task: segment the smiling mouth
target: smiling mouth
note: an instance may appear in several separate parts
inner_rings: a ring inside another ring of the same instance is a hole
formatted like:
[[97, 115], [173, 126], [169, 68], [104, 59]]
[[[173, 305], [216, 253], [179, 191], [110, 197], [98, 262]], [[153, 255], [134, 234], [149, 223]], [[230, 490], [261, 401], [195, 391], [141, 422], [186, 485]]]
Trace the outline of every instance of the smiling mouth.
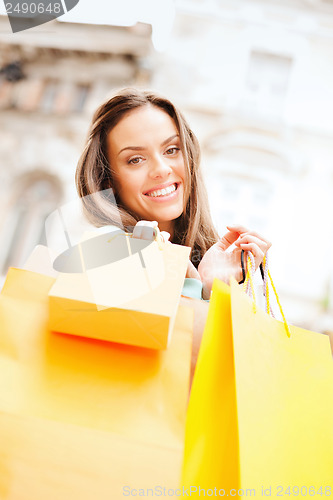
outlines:
[[145, 194], [145, 196], [154, 197], [154, 198], [159, 197], [159, 198], [162, 197], [167, 196], [171, 194], [177, 190], [179, 184], [178, 183], [174, 183], [166, 188], [150, 192]]

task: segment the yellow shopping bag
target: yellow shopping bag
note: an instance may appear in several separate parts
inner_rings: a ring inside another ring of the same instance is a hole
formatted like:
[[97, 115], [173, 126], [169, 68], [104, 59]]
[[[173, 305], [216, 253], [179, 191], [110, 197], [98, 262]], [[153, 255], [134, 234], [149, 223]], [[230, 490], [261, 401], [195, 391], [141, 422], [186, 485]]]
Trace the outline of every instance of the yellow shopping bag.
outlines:
[[67, 500], [120, 499], [130, 492], [146, 488], [164, 487], [175, 488], [179, 486], [183, 449], [186, 407], [188, 395], [192, 331], [192, 310], [179, 307], [171, 343], [166, 351], [143, 348], [50, 332], [48, 328], [48, 291], [54, 283], [54, 278], [24, 270], [10, 269], [0, 299], [0, 498], [7, 500]]
[[290, 338], [283, 322], [277, 321], [258, 309], [254, 310], [253, 303], [233, 280], [230, 286], [215, 280], [209, 312], [192, 387], [187, 417], [184, 461], [182, 483], [194, 499], [211, 490], [222, 496], [270, 496], [274, 498], [287, 495], [313, 496], [318, 495], [324, 497], [332, 494], [333, 434], [333, 375], [329, 337], [295, 327], [289, 327]]

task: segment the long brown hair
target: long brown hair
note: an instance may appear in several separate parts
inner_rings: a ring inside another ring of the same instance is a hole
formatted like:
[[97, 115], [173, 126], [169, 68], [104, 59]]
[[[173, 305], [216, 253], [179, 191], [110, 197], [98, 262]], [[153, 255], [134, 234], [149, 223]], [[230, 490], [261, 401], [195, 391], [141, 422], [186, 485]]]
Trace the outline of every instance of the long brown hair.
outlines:
[[[127, 113], [136, 108], [147, 105], [153, 105], [165, 111], [174, 121], [179, 132], [180, 140], [186, 171], [186, 179], [184, 188], [184, 203], [185, 209], [182, 215], [175, 220], [175, 229], [172, 242], [192, 247], [191, 260], [196, 267], [209, 247], [217, 241], [219, 235], [213, 225], [210, 213], [207, 194], [200, 167], [200, 150], [198, 141], [181, 112], [167, 99], [151, 91], [140, 90], [133, 88], [124, 88], [97, 109], [93, 117], [86, 145], [79, 161], [76, 172], [76, 184], [79, 196], [83, 198], [84, 210], [89, 221], [98, 227], [112, 224], [127, 229], [134, 226], [141, 219], [121, 203], [116, 191], [112, 167], [109, 163], [106, 152], [106, 139], [109, 132]], [[115, 200], [104, 194], [112, 188]]]

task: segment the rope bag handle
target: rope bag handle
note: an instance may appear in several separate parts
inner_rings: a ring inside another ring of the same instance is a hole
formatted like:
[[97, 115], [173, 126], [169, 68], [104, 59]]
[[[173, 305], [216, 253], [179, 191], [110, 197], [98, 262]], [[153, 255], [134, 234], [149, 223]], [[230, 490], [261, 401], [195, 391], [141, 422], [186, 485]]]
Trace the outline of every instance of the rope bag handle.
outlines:
[[[286, 331], [288, 337], [291, 337], [290, 329], [285, 317], [281, 303], [275, 286], [270, 272], [268, 268], [268, 259], [267, 254], [264, 257], [263, 262], [260, 266], [261, 275], [264, 283], [264, 293], [266, 304], [266, 312], [274, 318], [275, 318], [270, 302], [270, 294], [269, 283], [273, 290], [283, 321]], [[255, 269], [255, 260], [253, 255], [251, 252], [247, 252], [247, 271], [243, 287], [244, 292], [252, 298], [253, 306], [253, 310], [255, 314], [257, 310], [257, 306], [253, 282]]]

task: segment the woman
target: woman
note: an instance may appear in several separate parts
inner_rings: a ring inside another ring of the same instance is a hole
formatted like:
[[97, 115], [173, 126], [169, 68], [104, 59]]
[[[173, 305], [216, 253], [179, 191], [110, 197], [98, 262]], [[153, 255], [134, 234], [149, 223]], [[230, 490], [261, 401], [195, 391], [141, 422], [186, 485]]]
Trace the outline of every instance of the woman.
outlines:
[[[146, 226], [158, 227], [170, 242], [192, 247], [187, 277], [199, 280], [203, 298], [208, 300], [214, 276], [228, 282], [232, 275], [239, 281], [242, 277], [241, 250], [253, 252], [257, 268], [271, 244], [261, 236], [241, 226], [227, 226], [228, 231], [221, 239], [212, 223], [208, 203], [208, 199], [200, 167], [200, 151], [198, 141], [180, 111], [167, 99], [152, 92], [131, 88], [124, 89], [98, 108], [93, 118], [86, 146], [77, 167], [76, 178], [78, 193], [83, 199], [87, 218], [96, 226], [114, 225], [134, 230], [134, 237], [145, 237]], [[106, 196], [101, 196], [97, 199], [88, 195], [109, 190], [113, 191], [116, 204]], [[233, 242], [236, 248], [231, 252], [225, 252]]]

